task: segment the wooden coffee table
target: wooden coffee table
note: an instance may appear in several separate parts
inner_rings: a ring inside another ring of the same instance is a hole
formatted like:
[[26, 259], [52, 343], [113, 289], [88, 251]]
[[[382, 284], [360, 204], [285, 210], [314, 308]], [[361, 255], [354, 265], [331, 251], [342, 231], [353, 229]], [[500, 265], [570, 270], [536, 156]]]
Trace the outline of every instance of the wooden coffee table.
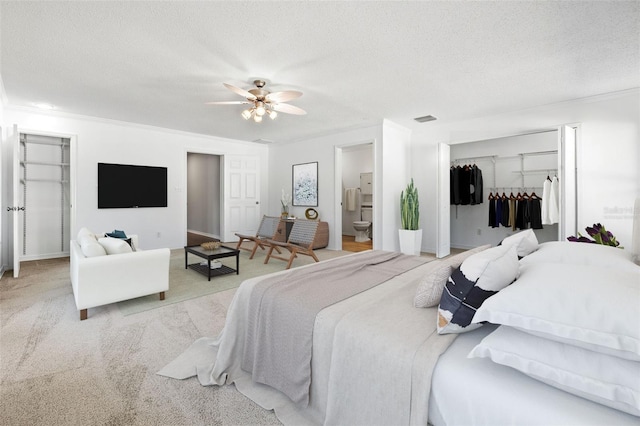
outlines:
[[[198, 245], [192, 246], [185, 246], [185, 269], [190, 268], [208, 277], [208, 281], [210, 281], [212, 276], [219, 276], [235, 272], [239, 275], [239, 250], [231, 248], [225, 246], [221, 246], [217, 249], [207, 250]], [[211, 269], [211, 261], [217, 259], [236, 256], [236, 269], [223, 265], [219, 268]], [[190, 253], [207, 260], [207, 265], [201, 265], [200, 263], [188, 264], [188, 254]]]

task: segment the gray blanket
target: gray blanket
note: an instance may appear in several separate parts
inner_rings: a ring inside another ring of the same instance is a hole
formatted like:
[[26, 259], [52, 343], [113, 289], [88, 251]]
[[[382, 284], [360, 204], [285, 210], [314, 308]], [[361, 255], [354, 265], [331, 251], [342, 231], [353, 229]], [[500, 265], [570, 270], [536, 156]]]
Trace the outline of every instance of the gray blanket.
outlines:
[[249, 314], [242, 360], [242, 369], [252, 374], [252, 379], [256, 382], [265, 384], [281, 391], [297, 404], [307, 405], [309, 400], [313, 330], [317, 314], [326, 307], [376, 286], [402, 273], [425, 263], [427, 259], [395, 253], [374, 251], [354, 258], [337, 259], [331, 262], [332, 267], [329, 271], [321, 264], [302, 269], [294, 270], [287, 274], [266, 279], [256, 285], [249, 301]]

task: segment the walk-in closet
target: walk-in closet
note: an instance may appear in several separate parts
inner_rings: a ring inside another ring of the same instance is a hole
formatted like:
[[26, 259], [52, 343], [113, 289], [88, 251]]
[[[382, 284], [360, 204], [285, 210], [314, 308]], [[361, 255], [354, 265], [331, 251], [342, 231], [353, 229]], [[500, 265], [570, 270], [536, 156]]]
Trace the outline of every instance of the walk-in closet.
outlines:
[[[558, 189], [558, 131], [551, 130], [523, 135], [452, 145], [450, 153], [451, 169], [450, 237], [451, 247], [465, 249], [485, 244], [496, 245], [505, 237], [523, 229], [533, 229], [539, 242], [558, 240], [558, 208], [548, 201], [553, 199], [552, 187]], [[542, 202], [544, 196], [546, 203]]]

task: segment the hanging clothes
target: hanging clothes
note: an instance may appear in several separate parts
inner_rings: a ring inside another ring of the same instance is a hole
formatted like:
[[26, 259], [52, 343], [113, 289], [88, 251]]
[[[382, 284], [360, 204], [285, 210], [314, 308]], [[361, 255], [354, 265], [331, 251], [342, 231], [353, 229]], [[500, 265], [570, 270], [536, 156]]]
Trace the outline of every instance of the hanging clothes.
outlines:
[[543, 187], [543, 192], [541, 204], [541, 221], [543, 225], [548, 225], [552, 224], [549, 213], [550, 204], [551, 188], [552, 180], [548, 177], [544, 180]]
[[471, 177], [471, 170], [469, 166], [466, 166], [460, 169], [459, 180], [460, 204], [463, 205], [469, 205], [471, 202], [471, 193], [470, 189]]
[[460, 205], [460, 173], [462, 169], [459, 165], [454, 167], [452, 167], [450, 175], [451, 180], [450, 184], [452, 189], [452, 204], [456, 205]]
[[530, 227], [533, 229], [543, 229], [541, 215], [541, 199], [533, 192], [528, 202], [529, 217]]
[[501, 219], [500, 221], [502, 226], [506, 227], [510, 226], [510, 201], [508, 197], [507, 198], [504, 194], [501, 198], [502, 208], [502, 212]]
[[473, 205], [477, 204], [476, 201], [476, 189], [475, 182], [477, 169], [474, 165], [469, 168], [470, 178], [470, 204]]
[[474, 205], [483, 203], [483, 185], [482, 170], [475, 165], [453, 166], [450, 169], [450, 205]]
[[509, 226], [511, 226], [512, 230], [516, 232], [516, 197], [511, 192], [509, 199]]
[[455, 205], [455, 194], [454, 173], [454, 169], [453, 165], [450, 169], [450, 203], [451, 205]]
[[493, 227], [499, 227], [502, 219], [502, 208], [503, 204], [501, 198], [498, 196], [495, 201], [496, 206], [495, 219], [495, 226]]
[[549, 200], [549, 219], [552, 224], [558, 223], [560, 219], [559, 218], [559, 184], [558, 177], [554, 176], [552, 180], [550, 193]]
[[474, 182], [473, 182], [475, 189], [475, 204], [479, 204], [483, 203], [483, 183], [482, 170], [474, 164], [472, 167], [474, 171]]
[[493, 227], [491, 228], [496, 227], [496, 201], [492, 193], [490, 193], [489, 198], [489, 215], [488, 226]]
[[527, 229], [526, 213], [527, 207], [527, 200], [523, 198], [520, 194], [518, 194], [517, 201], [516, 223], [515, 225], [517, 229]]

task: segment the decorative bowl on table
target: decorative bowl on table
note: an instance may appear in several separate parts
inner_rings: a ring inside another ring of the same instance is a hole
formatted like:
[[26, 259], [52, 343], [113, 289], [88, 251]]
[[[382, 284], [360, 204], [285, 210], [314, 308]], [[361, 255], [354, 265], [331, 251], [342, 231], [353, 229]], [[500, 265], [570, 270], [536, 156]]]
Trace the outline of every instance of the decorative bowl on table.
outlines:
[[221, 243], [219, 242], [221, 241], [212, 241], [208, 242], [205, 242], [201, 244], [201, 247], [206, 250], [214, 250], [219, 248]]

